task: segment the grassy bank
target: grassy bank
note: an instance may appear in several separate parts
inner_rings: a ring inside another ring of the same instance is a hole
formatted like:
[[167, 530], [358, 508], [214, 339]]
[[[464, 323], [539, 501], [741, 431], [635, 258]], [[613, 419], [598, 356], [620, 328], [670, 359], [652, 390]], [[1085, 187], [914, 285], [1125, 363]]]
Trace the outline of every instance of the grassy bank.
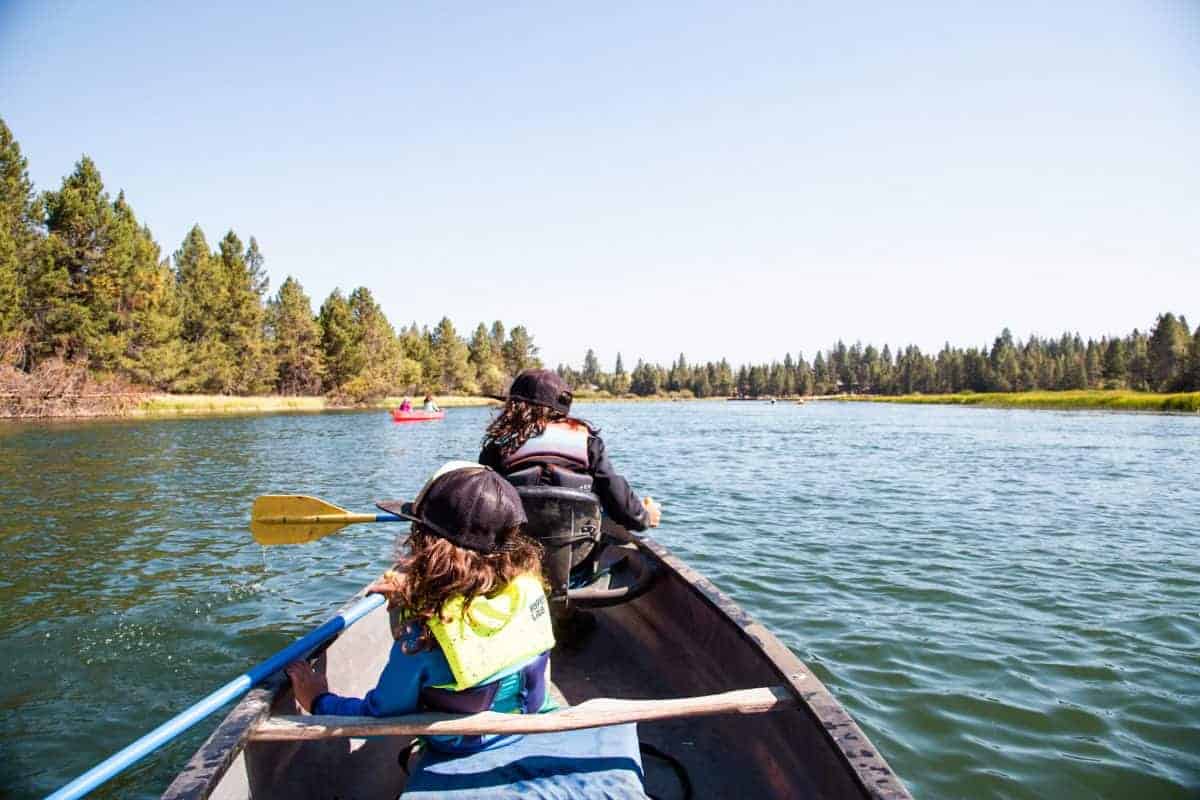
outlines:
[[[322, 396], [246, 396], [154, 394], [146, 396], [129, 413], [134, 416], [200, 416], [230, 414], [297, 412], [316, 412], [363, 407], [339, 405]], [[497, 401], [484, 397], [447, 396], [436, 398], [436, 402], [443, 408], [493, 405]], [[366, 407], [388, 409], [398, 406], [403, 398], [391, 396]], [[419, 405], [421, 398], [411, 398], [415, 405]]]
[[[328, 411], [370, 408], [389, 409], [399, 406], [403, 398], [399, 396], [390, 396], [365, 406], [338, 404], [323, 396], [244, 396], [171, 394], [161, 393], [141, 395], [130, 393], [118, 398], [120, 402], [91, 403], [83, 406], [78, 402], [61, 402], [53, 407], [30, 413], [5, 413], [0, 407], [0, 421], [7, 418], [44, 419], [68, 419], [126, 417], [166, 417], [211, 416], [267, 413], [316, 413]], [[683, 394], [642, 397], [631, 395], [614, 396], [606, 393], [586, 393], [576, 398], [578, 404], [620, 402], [655, 402], [693, 400]], [[500, 401], [484, 396], [436, 396], [435, 400], [441, 408], [498, 406]], [[423, 398], [419, 396], [409, 396], [415, 407], [419, 407]]]
[[1010, 408], [1058, 409], [1084, 409], [1163, 412], [1200, 412], [1200, 392], [1167, 394], [1118, 390], [1081, 390], [1077, 391], [1036, 391], [1013, 393], [968, 393], [923, 395], [919, 394], [892, 396], [842, 396], [835, 399], [846, 401], [929, 404], [970, 405]]

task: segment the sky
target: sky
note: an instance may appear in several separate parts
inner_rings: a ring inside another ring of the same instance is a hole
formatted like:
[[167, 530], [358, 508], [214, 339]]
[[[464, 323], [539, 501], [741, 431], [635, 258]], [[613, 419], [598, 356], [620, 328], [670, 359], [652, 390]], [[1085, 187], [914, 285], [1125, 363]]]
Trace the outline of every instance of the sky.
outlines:
[[547, 364], [578, 363], [592, 347], [608, 369], [615, 359], [761, 361], [827, 348], [837, 340], [931, 348], [988, 344], [1006, 325], [1015, 335], [1124, 334], [1170, 309], [1200, 323], [1200, 0], [970, 3], [513, 3], [82, 3], [0, 0], [0, 114], [21, 144], [38, 190], [55, 188], [85, 152], [96, 161], [111, 193], [121, 189], [168, 255], [197, 222], [214, 245], [227, 229], [259, 240], [275, 290], [288, 274], [302, 282], [316, 308], [332, 289], [368, 286], [396, 326], [449, 317], [464, 336], [480, 321], [527, 325]]

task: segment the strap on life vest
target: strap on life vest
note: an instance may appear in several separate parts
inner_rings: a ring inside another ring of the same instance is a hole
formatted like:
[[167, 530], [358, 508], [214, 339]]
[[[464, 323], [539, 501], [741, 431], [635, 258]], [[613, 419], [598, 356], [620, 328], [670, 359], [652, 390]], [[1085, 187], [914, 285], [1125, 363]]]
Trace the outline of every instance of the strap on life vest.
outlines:
[[548, 423], [542, 434], [526, 441], [515, 451], [506, 457], [501, 464], [506, 473], [532, 462], [557, 463], [584, 470], [589, 467], [587, 445], [590, 431], [586, 424], [573, 420]]
[[470, 688], [553, 647], [555, 643], [545, 594], [539, 579], [532, 575], [523, 575], [516, 578], [493, 597], [476, 597], [465, 610], [463, 596], [453, 597], [444, 604], [442, 612], [429, 620], [429, 627], [441, 648], [455, 679], [454, 683], [439, 687], [460, 691]]

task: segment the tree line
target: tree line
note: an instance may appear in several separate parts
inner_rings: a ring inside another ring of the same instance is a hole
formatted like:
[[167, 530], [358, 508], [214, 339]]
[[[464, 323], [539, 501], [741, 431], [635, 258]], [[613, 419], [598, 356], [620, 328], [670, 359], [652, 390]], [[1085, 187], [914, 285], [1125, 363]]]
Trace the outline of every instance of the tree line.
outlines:
[[[123, 192], [111, 198], [93, 161], [84, 155], [57, 190], [35, 193], [20, 146], [0, 118], [0, 375], [26, 379], [15, 383], [38, 392], [49, 375], [73, 374], [62, 366], [160, 391], [225, 394], [324, 394], [356, 403], [405, 391], [501, 395], [517, 372], [540, 363], [533, 337], [525, 327], [481, 323], [464, 338], [446, 316], [431, 329], [412, 323], [395, 330], [367, 287], [333, 291], [315, 312], [300, 282], [289, 276], [272, 296], [262, 251], [254, 236], [245, 242], [231, 229], [212, 248], [200, 226], [193, 226], [171, 257], [164, 257], [150, 230], [138, 220]], [[560, 364], [557, 371], [574, 387], [612, 394], [762, 397], [846, 393], [896, 394], [1114, 388], [1160, 391], [1200, 391], [1200, 327], [1193, 333], [1184, 317], [1164, 312], [1147, 332], [1083, 341], [1078, 334], [1016, 341], [1006, 328], [990, 346], [960, 348], [947, 344], [936, 353], [840, 342], [808, 361], [801, 353], [768, 363], [731, 366], [727, 360], [690, 364], [682, 354], [669, 366], [639, 360], [628, 372], [619, 353], [611, 373], [603, 370], [591, 349], [579, 369]], [[15, 381], [0, 381], [0, 394]], [[64, 382], [78, 391], [79, 379]]]
[[502, 322], [480, 323], [469, 339], [460, 336], [447, 317], [431, 329], [413, 323], [396, 331], [367, 287], [333, 291], [316, 312], [299, 281], [289, 276], [272, 296], [262, 251], [254, 236], [245, 242], [231, 229], [212, 248], [199, 224], [191, 229], [171, 257], [164, 257], [150, 230], [139, 221], [123, 192], [111, 198], [93, 161], [84, 155], [57, 190], [35, 193], [24, 156], [7, 125], [0, 118], [0, 357], [0, 365], [36, 390], [38, 376], [51, 374], [50, 365], [73, 365], [89, 374], [121, 379], [137, 387], [172, 392], [228, 394], [328, 394], [354, 403], [404, 391], [501, 394], [519, 370], [540, 364], [532, 336], [523, 325], [507, 330]]
[[612, 372], [603, 372], [593, 350], [588, 350], [580, 369], [561, 364], [556, 371], [572, 386], [617, 394], [631, 393], [644, 396], [675, 392], [695, 397], [730, 396], [754, 398], [772, 396], [851, 394], [901, 395], [914, 393], [1011, 392], [1038, 390], [1107, 389], [1168, 392], [1200, 391], [1200, 326], [1192, 333], [1184, 316], [1168, 312], [1159, 315], [1148, 333], [1135, 329], [1128, 336], [1083, 340], [1078, 333], [1052, 338], [1033, 336], [1020, 342], [1006, 328], [990, 346], [958, 348], [947, 343], [934, 355], [911, 345], [894, 351], [886, 344], [881, 350], [872, 345], [838, 343], [808, 360], [801, 353], [768, 363], [741, 365], [735, 369], [726, 361], [689, 364], [683, 354], [668, 366], [640, 361], [628, 375], [619, 353]]

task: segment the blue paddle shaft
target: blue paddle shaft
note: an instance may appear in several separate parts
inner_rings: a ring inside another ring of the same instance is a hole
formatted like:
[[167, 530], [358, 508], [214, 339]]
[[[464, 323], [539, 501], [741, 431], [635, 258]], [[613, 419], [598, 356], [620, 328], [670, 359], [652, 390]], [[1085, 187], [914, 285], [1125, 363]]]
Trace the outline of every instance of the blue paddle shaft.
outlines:
[[408, 520], [396, 514], [390, 513], [375, 513], [375, 522], [404, 522]]
[[[315, 648], [386, 602], [382, 595], [372, 594], [360, 600], [344, 613], [338, 615], [260, 664], [239, 676], [208, 696], [119, 751], [48, 796], [47, 800], [72, 800], [83, 796], [128, 767], [173, 739], [227, 703], [241, 696], [255, 685], [292, 662], [308, 655]], [[402, 519], [395, 515], [380, 514], [378, 521], [392, 521]]]

